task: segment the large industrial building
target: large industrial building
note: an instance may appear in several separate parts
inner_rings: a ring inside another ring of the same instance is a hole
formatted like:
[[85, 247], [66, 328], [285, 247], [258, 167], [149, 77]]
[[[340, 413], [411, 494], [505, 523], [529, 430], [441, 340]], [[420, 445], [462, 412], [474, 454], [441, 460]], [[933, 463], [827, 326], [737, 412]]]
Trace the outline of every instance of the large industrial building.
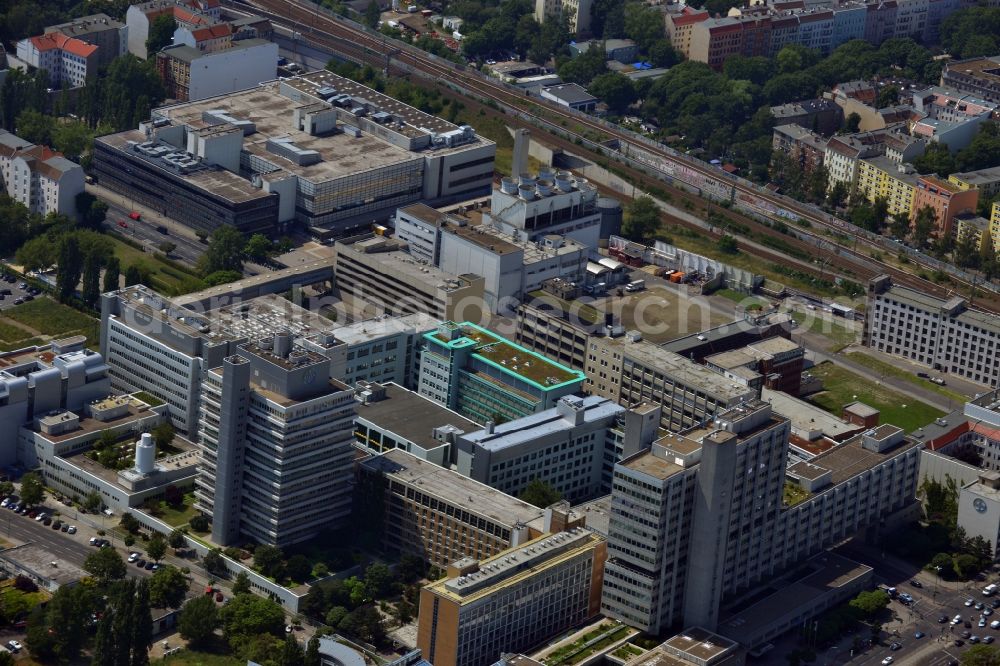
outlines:
[[[885, 425], [867, 431], [809, 460], [787, 467], [790, 423], [773, 412], [767, 403], [753, 401], [717, 414], [714, 421], [659, 440], [652, 448], [620, 462], [615, 469], [602, 607], [604, 613], [653, 634], [678, 624], [720, 629], [720, 612], [726, 602], [866, 528], [888, 523], [914, 506], [921, 443], [906, 438], [900, 429]], [[770, 633], [771, 627], [762, 627], [759, 635], [740, 634], [741, 641], [751, 649]], [[792, 483], [804, 496], [796, 501], [785, 500], [784, 489]]]
[[209, 232], [222, 225], [232, 225], [245, 232], [275, 231], [296, 223], [323, 237], [343, 236], [369, 227], [373, 221], [386, 218], [400, 206], [419, 201], [436, 205], [490, 193], [496, 144], [477, 135], [469, 125], [460, 127], [402, 103], [362, 85], [324, 70], [294, 78], [270, 81], [240, 92], [156, 109], [138, 129], [102, 137], [95, 141], [94, 164], [96, 175], [104, 185], [198, 230]]

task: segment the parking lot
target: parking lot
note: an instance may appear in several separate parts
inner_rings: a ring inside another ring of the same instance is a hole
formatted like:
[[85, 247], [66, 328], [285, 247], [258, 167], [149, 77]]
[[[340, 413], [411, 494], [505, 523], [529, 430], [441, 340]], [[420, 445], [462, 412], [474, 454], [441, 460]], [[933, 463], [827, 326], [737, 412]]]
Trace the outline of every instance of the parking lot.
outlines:
[[4, 274], [0, 283], [0, 310], [6, 309], [34, 299], [41, 291], [31, 286], [12, 275], [8, 274]]

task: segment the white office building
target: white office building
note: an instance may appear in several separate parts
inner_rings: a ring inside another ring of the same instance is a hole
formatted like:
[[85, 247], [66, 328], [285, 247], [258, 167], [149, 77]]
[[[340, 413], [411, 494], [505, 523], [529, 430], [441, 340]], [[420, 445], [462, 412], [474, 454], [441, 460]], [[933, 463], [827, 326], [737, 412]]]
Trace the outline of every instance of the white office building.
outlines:
[[490, 423], [485, 429], [459, 435], [456, 444], [456, 469], [462, 474], [510, 495], [518, 496], [534, 479], [540, 479], [574, 503], [610, 493], [614, 463], [648, 447], [656, 437], [659, 427], [659, 410], [655, 408], [629, 410], [608, 399], [597, 396], [567, 396], [560, 399], [554, 408], [497, 425]]
[[869, 283], [863, 343], [875, 350], [905, 358], [941, 372], [955, 375], [979, 384], [996, 386], [1000, 378], [1000, 322], [995, 315], [971, 308], [964, 298], [957, 296], [944, 300], [910, 288], [893, 284], [888, 276], [879, 276]]
[[197, 506], [212, 518], [212, 542], [227, 546], [246, 540], [283, 546], [307, 540], [324, 530], [341, 527], [350, 515], [352, 498], [353, 423], [355, 408], [353, 390], [330, 377], [330, 360], [321, 354], [293, 348], [291, 333], [278, 333], [272, 337], [239, 345], [236, 352], [205, 373], [200, 404], [199, 438], [201, 450], [201, 466], [196, 490]]

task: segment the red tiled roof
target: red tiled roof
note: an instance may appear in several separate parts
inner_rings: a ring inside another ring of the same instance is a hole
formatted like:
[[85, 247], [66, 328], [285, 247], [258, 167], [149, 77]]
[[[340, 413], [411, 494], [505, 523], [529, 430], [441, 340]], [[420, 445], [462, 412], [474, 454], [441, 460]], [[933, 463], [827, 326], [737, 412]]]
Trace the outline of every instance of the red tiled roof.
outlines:
[[229, 24], [225, 23], [220, 23], [197, 29], [191, 33], [196, 41], [200, 41], [224, 37], [231, 34], [231, 28]]
[[178, 21], [193, 24], [208, 24], [208, 18], [200, 14], [179, 6], [173, 6], [172, 11], [174, 18]]
[[84, 58], [88, 57], [94, 53], [98, 47], [75, 38], [69, 37], [62, 33], [57, 32], [54, 32], [29, 38], [38, 51], [48, 51], [58, 49], [66, 51]]

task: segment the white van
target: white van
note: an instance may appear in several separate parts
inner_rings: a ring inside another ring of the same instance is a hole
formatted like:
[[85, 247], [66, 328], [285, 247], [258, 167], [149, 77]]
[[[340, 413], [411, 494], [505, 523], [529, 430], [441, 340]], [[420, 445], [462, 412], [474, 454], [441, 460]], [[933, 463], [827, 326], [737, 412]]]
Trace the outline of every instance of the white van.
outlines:
[[981, 591], [984, 596], [990, 596], [997, 592], [998, 587], [997, 584], [990, 584]]

